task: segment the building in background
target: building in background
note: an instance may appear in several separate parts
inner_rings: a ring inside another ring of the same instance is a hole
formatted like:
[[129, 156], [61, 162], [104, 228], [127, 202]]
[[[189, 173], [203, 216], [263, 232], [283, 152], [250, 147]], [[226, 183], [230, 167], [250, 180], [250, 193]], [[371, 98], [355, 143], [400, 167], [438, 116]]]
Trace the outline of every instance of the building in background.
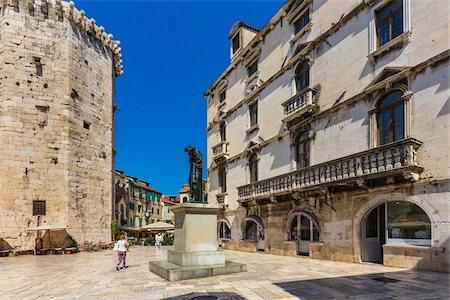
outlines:
[[242, 22], [235, 23], [229, 34], [231, 63], [203, 95], [207, 98], [209, 203], [218, 202], [222, 207], [217, 220], [225, 228], [219, 231], [219, 238], [229, 232], [230, 239], [224, 238], [224, 248], [289, 255], [307, 255], [314, 258], [358, 262], [376, 262], [391, 266], [448, 271], [450, 226], [449, 159], [449, 78], [448, 7], [444, 1], [377, 0], [367, 1], [298, 1], [288, 0], [261, 30]]
[[189, 184], [184, 184], [182, 188], [182, 189], [179, 190], [179, 194], [180, 202], [183, 203], [188, 202], [190, 200], [189, 191], [190, 193], [190, 188]]
[[178, 205], [180, 202], [180, 196], [176, 196], [164, 195], [162, 197], [162, 201], [164, 205], [163, 216], [163, 221], [169, 223], [174, 224], [174, 215], [171, 211], [170, 208], [175, 205]]
[[116, 41], [82, 11], [74, 7], [73, 3], [58, 0], [38, 1], [30, 0], [0, 1], [0, 170], [0, 246], [21, 249], [33, 249], [36, 232], [26, 230], [43, 225], [68, 226], [67, 231], [52, 232], [53, 245], [57, 246], [67, 233], [80, 244], [86, 241], [105, 242], [111, 241], [110, 223], [113, 199], [115, 77], [122, 73], [122, 64], [120, 42]]
[[113, 219], [118, 221], [119, 228], [128, 233], [128, 236], [141, 237], [146, 235], [139, 234], [140, 228], [146, 225], [163, 220], [164, 203], [161, 200], [163, 194], [151, 186], [148, 182], [144, 181], [132, 176], [125, 175], [123, 171], [119, 170], [116, 170], [115, 175], [115, 198], [113, 215]]

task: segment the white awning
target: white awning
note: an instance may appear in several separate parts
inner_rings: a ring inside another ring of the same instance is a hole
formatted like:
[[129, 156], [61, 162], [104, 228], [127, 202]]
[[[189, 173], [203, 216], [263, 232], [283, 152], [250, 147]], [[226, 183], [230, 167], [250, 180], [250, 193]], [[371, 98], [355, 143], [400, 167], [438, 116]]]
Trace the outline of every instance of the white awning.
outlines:
[[140, 227], [140, 230], [159, 231], [169, 230], [173, 230], [175, 225], [164, 222], [160, 221], [161, 222], [157, 222]]
[[26, 231], [31, 231], [48, 230], [63, 230], [68, 228], [68, 226], [66, 225], [57, 225], [45, 224], [37, 227], [31, 228], [26, 229]]

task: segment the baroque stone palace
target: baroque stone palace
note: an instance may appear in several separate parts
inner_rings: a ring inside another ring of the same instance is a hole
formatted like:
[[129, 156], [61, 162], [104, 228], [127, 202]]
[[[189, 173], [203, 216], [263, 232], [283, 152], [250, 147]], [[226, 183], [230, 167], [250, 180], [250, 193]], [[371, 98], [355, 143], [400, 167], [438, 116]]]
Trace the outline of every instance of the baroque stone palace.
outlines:
[[54, 0], [0, 0], [0, 170], [0, 240], [5, 246], [26, 249], [33, 249], [36, 232], [31, 232], [26, 229], [42, 225], [61, 225], [68, 226], [67, 232], [79, 243], [86, 241], [110, 241], [114, 180], [114, 91], [115, 77], [122, 73], [120, 42], [116, 41], [82, 11], [75, 8], [73, 2]]
[[313, 258], [357, 262], [376, 262], [391, 266], [448, 271], [450, 218], [449, 200], [449, 73], [448, 8], [445, 1], [386, 0], [342, 1], [288, 0], [261, 30], [242, 22], [235, 23], [229, 34], [231, 63], [203, 95], [207, 98], [209, 194], [209, 201], [223, 205], [218, 217], [220, 242], [224, 248], [284, 255], [306, 255]]

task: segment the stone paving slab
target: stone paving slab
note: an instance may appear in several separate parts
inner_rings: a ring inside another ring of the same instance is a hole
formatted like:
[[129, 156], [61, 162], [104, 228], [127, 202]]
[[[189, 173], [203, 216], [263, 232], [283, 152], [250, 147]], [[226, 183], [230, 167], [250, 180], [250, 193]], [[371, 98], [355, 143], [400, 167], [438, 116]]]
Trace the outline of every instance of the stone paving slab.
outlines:
[[0, 299], [153, 299], [203, 299], [268, 299], [398, 299], [449, 299], [449, 274], [387, 267], [374, 264], [357, 264], [316, 260], [305, 257], [288, 257], [257, 253], [226, 251], [226, 259], [247, 264], [248, 272], [174, 282], [169, 282], [148, 271], [148, 262], [165, 260], [167, 256], [167, 249], [159, 250], [152, 247], [132, 247], [127, 257], [129, 268], [118, 271], [115, 269], [116, 257], [114, 251], [86, 252], [68, 255], [0, 257]]

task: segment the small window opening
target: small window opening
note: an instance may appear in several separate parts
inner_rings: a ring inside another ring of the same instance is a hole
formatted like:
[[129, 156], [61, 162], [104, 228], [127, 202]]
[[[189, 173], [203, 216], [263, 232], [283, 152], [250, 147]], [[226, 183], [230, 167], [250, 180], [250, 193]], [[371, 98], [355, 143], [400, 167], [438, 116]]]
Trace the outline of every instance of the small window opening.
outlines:
[[28, 7], [29, 15], [31, 16], [35, 16], [35, 8], [33, 3], [28, 3]]
[[46, 213], [46, 201], [38, 200], [34, 200], [33, 203], [33, 212], [32, 210], [33, 216], [41, 215], [45, 215]]
[[257, 72], [257, 62], [255, 62], [249, 66], [248, 69], [248, 76], [250, 76]]
[[236, 34], [234, 38], [232, 40], [232, 48], [233, 54], [237, 52], [237, 51], [240, 47], [240, 37], [239, 33], [237, 34]]
[[36, 75], [39, 76], [43, 76], [43, 67], [41, 62], [41, 58], [35, 57], [34, 58], [34, 63], [36, 67]]
[[44, 19], [48, 19], [49, 17], [48, 11], [49, 11], [48, 3], [45, 0], [43, 4], [42, 2], [41, 11], [44, 17]]
[[226, 91], [224, 91], [220, 93], [219, 96], [219, 101], [222, 102], [226, 99]]
[[83, 125], [84, 129], [90, 130], [90, 123], [86, 121], [83, 121]]

